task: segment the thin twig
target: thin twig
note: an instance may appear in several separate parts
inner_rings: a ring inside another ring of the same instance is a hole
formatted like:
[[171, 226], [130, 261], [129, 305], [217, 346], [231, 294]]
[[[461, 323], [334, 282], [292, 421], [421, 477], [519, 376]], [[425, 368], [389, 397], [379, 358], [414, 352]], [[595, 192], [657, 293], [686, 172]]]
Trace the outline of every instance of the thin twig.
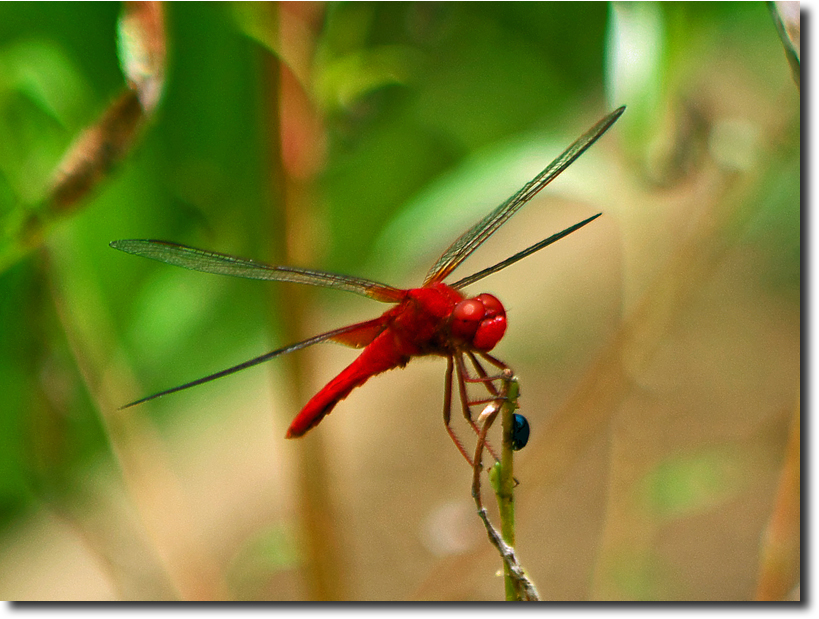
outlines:
[[[478, 509], [478, 514], [485, 526], [491, 543], [497, 548], [504, 562], [504, 569], [506, 596], [506, 601], [540, 601], [535, 585], [529, 580], [518, 560], [514, 548], [514, 488], [515, 484], [512, 465], [513, 455], [511, 436], [512, 415], [517, 407], [518, 384], [510, 369], [505, 369], [502, 376], [503, 386], [497, 400], [489, 405], [479, 416], [482, 428], [477, 441], [473, 470], [472, 494]], [[481, 497], [481, 488], [482, 456], [488, 430], [502, 410], [504, 432], [501, 462], [495, 465], [495, 469], [499, 474], [496, 490], [501, 516], [502, 537], [490, 522]]]

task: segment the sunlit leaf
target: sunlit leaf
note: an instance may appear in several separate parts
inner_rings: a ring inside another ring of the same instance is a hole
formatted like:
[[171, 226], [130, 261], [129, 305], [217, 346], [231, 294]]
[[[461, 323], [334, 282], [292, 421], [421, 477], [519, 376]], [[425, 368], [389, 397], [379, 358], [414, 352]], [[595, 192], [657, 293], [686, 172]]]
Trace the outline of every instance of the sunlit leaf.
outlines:
[[326, 109], [348, 108], [368, 93], [385, 86], [405, 83], [410, 77], [413, 65], [417, 60], [417, 53], [408, 47], [396, 46], [381, 46], [358, 51], [333, 59], [323, 66], [316, 83], [317, 96]]

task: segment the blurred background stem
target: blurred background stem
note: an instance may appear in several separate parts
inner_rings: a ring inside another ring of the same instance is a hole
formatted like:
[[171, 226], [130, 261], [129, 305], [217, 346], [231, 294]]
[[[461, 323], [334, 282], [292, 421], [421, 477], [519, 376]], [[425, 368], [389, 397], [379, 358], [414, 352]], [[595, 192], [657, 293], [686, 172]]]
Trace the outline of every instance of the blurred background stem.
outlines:
[[[265, 53], [265, 72], [266, 100], [270, 170], [269, 180], [271, 200], [268, 225], [269, 257], [274, 264], [316, 264], [315, 236], [305, 234], [317, 213], [314, 179], [323, 167], [323, 127], [320, 114], [283, 58], [299, 63], [302, 74], [309, 79], [312, 56], [315, 46], [315, 33], [311, 27], [321, 20], [322, 7], [308, 3], [271, 3], [265, 7], [269, 20], [267, 26], [278, 41], [277, 54]], [[306, 595], [308, 600], [343, 600], [347, 598], [342, 578], [342, 554], [328, 475], [327, 456], [322, 432], [313, 432], [295, 443], [299, 521]], [[312, 292], [308, 287], [284, 283], [279, 287], [270, 287], [271, 317], [281, 322], [282, 342], [295, 342], [312, 335], [306, 320]], [[312, 370], [308, 354], [287, 355], [282, 361], [286, 384], [292, 388], [293, 411], [306, 402], [312, 394], [307, 386]], [[292, 49], [293, 40], [285, 35], [295, 30], [313, 34], [301, 41], [301, 49]]]
[[[615, 130], [476, 253], [463, 274], [506, 257], [550, 230], [603, 210], [604, 216], [582, 234], [485, 282], [509, 310], [509, 330], [498, 351], [524, 381], [533, 440], [516, 458], [516, 541], [545, 598], [732, 600], [799, 596], [799, 452], [793, 446], [800, 364], [800, 99], [782, 42], [799, 56], [799, 4], [774, 3], [788, 40], [781, 40], [765, 3], [167, 3], [16, 3], [0, 3], [0, 325], [0, 564], [0, 589], [16, 599], [362, 599], [497, 600], [497, 558], [463, 497], [464, 470], [439, 422], [441, 368], [431, 361], [386, 374], [352, 395], [322, 426], [300, 441], [284, 441], [284, 424], [354, 351], [320, 346], [122, 415], [111, 412], [125, 402], [250, 358], [271, 345], [372, 316], [380, 309], [343, 295], [196, 274], [111, 254], [113, 238], [159, 238], [257, 259], [360, 275], [400, 286], [413, 285], [448, 243], [516, 189], [603, 111], [626, 103], [630, 110]], [[77, 183], [50, 185], [59, 163]]]

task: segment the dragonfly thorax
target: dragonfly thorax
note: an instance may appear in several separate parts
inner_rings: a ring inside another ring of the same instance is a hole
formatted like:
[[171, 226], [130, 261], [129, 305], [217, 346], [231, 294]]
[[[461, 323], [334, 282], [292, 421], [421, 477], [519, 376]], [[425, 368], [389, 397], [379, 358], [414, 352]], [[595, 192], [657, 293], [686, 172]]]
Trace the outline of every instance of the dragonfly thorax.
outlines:
[[505, 309], [497, 298], [489, 294], [482, 294], [466, 300], [458, 290], [439, 282], [421, 288], [408, 290], [404, 301], [388, 312], [391, 331], [397, 336], [395, 340], [398, 351], [407, 357], [430, 354], [449, 356], [459, 351], [470, 350], [487, 352], [494, 348], [504, 334], [506, 327]]
[[[449, 427], [452, 380], [456, 364], [463, 407], [467, 420], [477, 432], [470, 413], [471, 402], [467, 399], [464, 354], [468, 355], [487, 385], [492, 385], [475, 356], [482, 357], [499, 368], [505, 368], [504, 364], [486, 354], [498, 344], [506, 330], [506, 312], [498, 299], [488, 293], [466, 299], [460, 290], [525, 258], [584, 226], [599, 216], [595, 215], [539, 242], [494, 265], [448, 285], [442, 282], [502, 225], [563, 171], [609, 129], [626, 108], [622, 107], [600, 120], [533, 179], [454, 241], [428, 272], [421, 288], [401, 289], [366, 279], [295, 267], [269, 265], [250, 260], [162, 241], [135, 239], [113, 241], [110, 246], [125, 252], [196, 271], [269, 281], [280, 281], [328, 287], [356, 293], [378, 301], [396, 304], [377, 318], [336, 329], [269, 352], [210, 375], [154, 394], [126, 405], [131, 406], [223, 377], [287, 353], [294, 352], [324, 341], [334, 341], [363, 349], [359, 357], [311, 399], [293, 421], [287, 433], [288, 439], [300, 436], [314, 426], [354, 389], [364, 384], [370, 377], [395, 368], [404, 367], [414, 356], [439, 355], [448, 358], [447, 383], [444, 418], [447, 429], [464, 457], [472, 465], [472, 460]], [[526, 443], [526, 431], [521, 422], [514, 439], [519, 447]], [[490, 388], [493, 402], [499, 393]]]

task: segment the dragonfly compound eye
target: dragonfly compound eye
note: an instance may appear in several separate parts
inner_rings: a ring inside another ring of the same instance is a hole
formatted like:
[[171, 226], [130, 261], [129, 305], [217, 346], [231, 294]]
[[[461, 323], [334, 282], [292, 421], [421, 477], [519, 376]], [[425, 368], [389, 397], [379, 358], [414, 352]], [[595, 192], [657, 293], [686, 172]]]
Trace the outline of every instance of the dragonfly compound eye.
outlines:
[[477, 299], [466, 299], [457, 304], [452, 313], [452, 335], [459, 338], [467, 340], [471, 340], [475, 334], [485, 316], [485, 311], [483, 303]]
[[484, 293], [475, 298], [483, 305], [483, 306], [486, 317], [492, 317], [500, 315], [505, 316], [505, 310], [501, 302], [494, 296], [488, 293]]
[[505, 311], [500, 301], [495, 297], [489, 294], [481, 294], [473, 300], [481, 303], [484, 309], [484, 316], [474, 334], [472, 338], [472, 344], [475, 349], [482, 351], [490, 351], [502, 338], [506, 329], [506, 322]]
[[[460, 290], [529, 256], [595, 220], [600, 213], [548, 237], [494, 265], [448, 285], [442, 282], [502, 225], [582, 154], [614, 124], [626, 108], [621, 107], [606, 116], [579, 138], [529, 183], [460, 236], [437, 260], [419, 288], [401, 289], [365, 279], [288, 266], [269, 265], [237, 257], [162, 241], [138, 239], [126, 239], [110, 242], [111, 248], [194, 271], [245, 278], [307, 284], [352, 292], [394, 305], [377, 318], [335, 329], [271, 351], [210, 375], [144, 397], [123, 407], [129, 407], [224, 377], [274, 358], [326, 341], [333, 341], [364, 349], [356, 359], [309, 400], [293, 420], [286, 434], [287, 439], [299, 437], [315, 426], [355, 389], [361, 386], [371, 377], [395, 368], [403, 368], [414, 356], [437, 355], [449, 357], [444, 420], [448, 431], [459, 450], [473, 468], [473, 461], [450, 428], [451, 386], [453, 375], [453, 358], [459, 361], [460, 392], [465, 410], [472, 406], [466, 395], [463, 356], [468, 353], [482, 377], [478, 380], [494, 384], [477, 361], [479, 356], [502, 368], [502, 363], [486, 354], [502, 339], [506, 329], [505, 310], [499, 300], [488, 293], [466, 300]], [[519, 449], [525, 445], [529, 436], [528, 424], [522, 416], [515, 414], [514, 429], [503, 439]], [[500, 402], [502, 395], [490, 387], [497, 397], [489, 400]], [[506, 372], [499, 378], [507, 381]]]

